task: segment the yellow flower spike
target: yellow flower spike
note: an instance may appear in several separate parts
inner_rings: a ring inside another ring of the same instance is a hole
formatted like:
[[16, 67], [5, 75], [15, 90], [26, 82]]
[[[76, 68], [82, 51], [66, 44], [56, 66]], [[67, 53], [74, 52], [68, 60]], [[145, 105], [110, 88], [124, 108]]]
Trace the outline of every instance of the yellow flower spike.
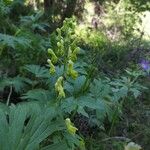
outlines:
[[64, 54], [64, 46], [62, 45], [59, 51], [60, 56], [63, 56]]
[[80, 48], [78, 46], [74, 51], [75, 54], [78, 54], [80, 52]]
[[70, 60], [71, 59], [72, 51], [70, 47], [69, 46], [68, 55], [68, 59]]
[[74, 70], [72, 70], [71, 72], [71, 76], [74, 80], [75, 79], [78, 77], [78, 72]]
[[64, 42], [62, 38], [60, 41], [61, 44], [64, 44]]
[[71, 58], [72, 61], [76, 61], [77, 59], [77, 54], [79, 53], [80, 49], [78, 46], [73, 52]]
[[78, 76], [78, 72], [73, 69], [73, 63], [70, 59], [68, 62], [67, 74], [73, 78], [74, 79], [76, 79]]
[[[60, 56], [64, 55], [64, 46], [62, 42], [57, 42], [58, 49], [58, 53]], [[62, 39], [62, 41], [63, 41], [63, 40]]]
[[61, 47], [61, 43], [59, 42], [57, 42], [57, 46], [60, 47]]
[[70, 39], [71, 38], [73, 40], [77, 39], [76, 38], [76, 35], [71, 35]]
[[60, 76], [55, 84], [55, 89], [58, 93], [58, 97], [61, 98], [65, 98], [65, 93], [62, 85], [63, 79], [62, 75], [61, 78]]
[[50, 67], [50, 74], [54, 74], [56, 71], [55, 67], [49, 58], [47, 61], [49, 63]]
[[67, 20], [66, 18], [63, 22], [63, 24], [65, 24]]
[[65, 121], [65, 123], [67, 127], [68, 132], [73, 135], [75, 135], [75, 134], [78, 129], [76, 127], [75, 128], [68, 117]]
[[57, 63], [58, 59], [53, 50], [49, 48], [48, 51], [48, 52], [51, 56], [51, 59], [54, 64]]
[[60, 28], [58, 28], [55, 30], [59, 33], [61, 33], [61, 32]]
[[125, 150], [141, 150], [143, 148], [141, 146], [133, 142], [128, 143], [125, 147]]

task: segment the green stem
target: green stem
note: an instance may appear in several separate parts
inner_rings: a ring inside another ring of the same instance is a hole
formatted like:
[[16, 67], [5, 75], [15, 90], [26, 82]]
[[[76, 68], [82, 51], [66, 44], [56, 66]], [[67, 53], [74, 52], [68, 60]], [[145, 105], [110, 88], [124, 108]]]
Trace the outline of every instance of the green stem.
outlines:
[[110, 130], [109, 131], [109, 137], [111, 134], [113, 129], [116, 122], [117, 114], [117, 109], [118, 111], [117, 107], [116, 110], [115, 110], [113, 119]]
[[87, 77], [86, 76], [86, 80], [84, 84], [81, 88], [82, 93], [83, 93], [87, 90], [90, 85], [90, 83], [92, 76], [94, 72], [94, 69], [92, 68], [89, 73]]
[[71, 114], [71, 119], [73, 119], [77, 112], [78, 106], [76, 106], [76, 107], [72, 115]]
[[12, 92], [12, 84], [10, 87], [10, 91], [8, 96], [6, 105], [8, 106], [10, 101], [10, 99]]

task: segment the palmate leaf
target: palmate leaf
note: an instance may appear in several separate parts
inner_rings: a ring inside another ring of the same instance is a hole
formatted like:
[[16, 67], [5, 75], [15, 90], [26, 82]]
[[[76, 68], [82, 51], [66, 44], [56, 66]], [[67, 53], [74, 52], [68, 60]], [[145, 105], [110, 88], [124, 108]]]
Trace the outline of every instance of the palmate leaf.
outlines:
[[1, 103], [0, 104], [0, 110], [7, 112], [8, 110], [8, 108], [5, 104]]
[[64, 89], [72, 95], [76, 94], [81, 93], [83, 88], [84, 88], [84, 85], [86, 81], [86, 76], [83, 75], [78, 77], [77, 78], [76, 80], [66, 81], [64, 84]]
[[[62, 106], [61, 105], [63, 111], [70, 114], [71, 112], [76, 111], [80, 114], [85, 115], [83, 116], [89, 117], [88, 112], [90, 110], [95, 110], [97, 119], [102, 122], [103, 120], [106, 116], [111, 120], [113, 114], [113, 110], [111, 109], [115, 108], [113, 106], [117, 103], [114, 100], [112, 90], [108, 80], [94, 80], [90, 87], [90, 91], [88, 94], [80, 95], [77, 97], [72, 96], [68, 98], [67, 98], [63, 101]], [[76, 90], [80, 92], [80, 90], [86, 79], [85, 80], [84, 76], [80, 76], [82, 77], [77, 78], [73, 86], [65, 84], [65, 88], [68, 92], [70, 88], [71, 87], [76, 87]], [[75, 90], [71, 89], [70, 92]]]
[[110, 121], [112, 121], [113, 113], [113, 109], [112, 111], [111, 104], [109, 103], [107, 103], [107, 101], [100, 99], [102, 100], [97, 100], [97, 106], [98, 108], [96, 110], [96, 116], [98, 120], [99, 118], [99, 121], [103, 122], [104, 118], [107, 116]]
[[30, 40], [26, 39], [23, 37], [17, 37], [5, 34], [1, 34], [0, 32], [0, 44], [1, 44], [11, 47], [15, 49], [17, 45], [21, 45], [23, 47], [30, 47]]
[[97, 103], [96, 99], [93, 98], [89, 95], [84, 95], [86, 96], [82, 96], [77, 99], [78, 103], [78, 105], [84, 107], [82, 108], [86, 107], [92, 109], [96, 109], [100, 107], [97, 105]]
[[111, 116], [110, 110], [111, 112], [111, 104], [112, 103], [108, 102], [100, 97], [99, 98], [95, 98], [95, 97], [91, 95], [86, 95], [88, 96], [82, 96], [79, 98], [78, 99], [78, 108], [77, 112], [80, 113], [85, 116], [88, 117], [88, 113], [86, 112], [86, 108], [93, 110], [97, 110], [96, 111], [97, 118], [101, 120], [105, 118], [107, 114], [107, 116], [110, 118], [111, 118], [110, 114]]
[[86, 108], [93, 109], [91, 110], [97, 109], [99, 108], [99, 104], [98, 106], [96, 100], [91, 97], [89, 96], [91, 95], [84, 95], [86, 96], [81, 96], [77, 98], [72, 97], [66, 98], [63, 102], [61, 107], [64, 112], [69, 113], [70, 113], [77, 109], [77, 111], [78, 113], [83, 115], [87, 117], [88, 117], [88, 115], [86, 111]]
[[27, 79], [22, 77], [17, 76], [17, 77], [12, 78], [8, 78], [2, 79], [0, 81], [0, 91], [3, 91], [5, 87], [10, 87], [11, 86], [16, 90], [14, 91], [19, 92], [23, 91], [23, 90], [26, 85]]
[[95, 106], [96, 112], [96, 117], [102, 122], [105, 117], [107, 116], [110, 121], [111, 119], [113, 114], [112, 111], [113, 113], [112, 107], [114, 103], [115, 105], [115, 101], [113, 101], [113, 96], [111, 88], [109, 84], [109, 80], [94, 80], [93, 84], [91, 84], [90, 91], [90, 95], [94, 102], [95, 99], [95, 103], [96, 107]]
[[132, 81], [131, 78], [129, 78], [122, 76], [124, 77], [119, 78], [121, 79], [116, 79], [113, 81], [109, 83], [112, 87], [112, 91], [113, 91], [115, 97], [117, 97], [114, 99], [119, 100], [120, 98], [127, 97], [129, 93], [130, 94], [131, 94], [135, 97], [133, 98], [137, 98], [140, 95], [142, 90], [147, 89], [144, 87], [136, 81], [134, 80], [136, 79], [135, 77]]
[[75, 98], [73, 97], [70, 97], [66, 98], [63, 102], [61, 106], [62, 110], [66, 113], [70, 113], [70, 115], [72, 111], [76, 109], [77, 105], [78, 106]]
[[[65, 125], [61, 119], [55, 119], [55, 121], [51, 120], [56, 117], [56, 113], [54, 109], [53, 108], [49, 108], [41, 109], [40, 108], [37, 103], [28, 104], [30, 103], [25, 103], [15, 106], [11, 106], [9, 107], [9, 111], [7, 111], [7, 113], [1, 109], [0, 110], [0, 149], [3, 150], [24, 150], [22, 149], [30, 150], [39, 149], [39, 144], [47, 137], [56, 131], [60, 131], [65, 129]], [[34, 108], [33, 110], [31, 109]]]
[[111, 89], [110, 85], [109, 85], [107, 80], [97, 80], [95, 79], [93, 83], [92, 85], [91, 83], [90, 92], [95, 98], [102, 98], [106, 97], [111, 93]]
[[81, 87], [82, 89], [85, 83], [86, 79], [86, 77], [84, 76], [80, 76], [75, 80], [74, 85], [74, 91], [77, 92], [81, 90]]
[[38, 65], [27, 65], [23, 68], [26, 70], [31, 73], [35, 75], [35, 77], [42, 78], [46, 78], [50, 77], [50, 75], [49, 70], [44, 67], [42, 67]]
[[31, 25], [33, 23], [38, 21], [43, 14], [44, 13], [41, 12], [37, 13], [34, 17], [33, 15], [29, 16], [23, 16], [21, 17], [21, 21], [22, 25]]
[[[76, 111], [80, 114], [84, 115], [84, 116], [88, 117], [88, 115], [86, 111], [85, 110], [86, 104], [85, 104], [83, 98], [82, 101], [83, 99], [82, 103], [80, 100], [79, 102], [77, 98], [76, 100], [74, 97], [70, 97], [66, 99], [65, 99], [61, 106], [62, 112], [63, 110], [66, 114], [67, 113], [71, 114], [71, 112]], [[86, 106], [89, 107], [90, 107], [90, 105]], [[79, 104], [83, 103], [82, 104], [82, 105]]]
[[48, 23], [41, 21], [40, 22], [40, 18], [43, 16], [43, 12], [40, 11], [38, 12], [34, 15], [28, 16], [22, 16], [20, 21], [22, 26], [24, 26], [28, 28], [30, 28], [34, 30], [36, 29], [40, 30], [44, 32], [46, 32], [46, 29], [44, 29], [49, 27]]
[[21, 98], [24, 99], [31, 100], [35, 100], [45, 102], [50, 100], [52, 96], [50, 91], [42, 89], [35, 89], [31, 90], [24, 94]]

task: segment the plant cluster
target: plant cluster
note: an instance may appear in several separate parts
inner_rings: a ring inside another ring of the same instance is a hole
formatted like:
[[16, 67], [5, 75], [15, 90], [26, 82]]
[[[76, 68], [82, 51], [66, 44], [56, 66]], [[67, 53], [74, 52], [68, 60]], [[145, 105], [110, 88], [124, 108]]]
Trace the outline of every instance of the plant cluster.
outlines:
[[[48, 23], [43, 23], [43, 12], [37, 12], [30, 15], [22, 10], [22, 16], [17, 15], [12, 20], [12, 13], [18, 5], [27, 10], [26, 6], [19, 1], [0, 1], [0, 19], [3, 19], [0, 23], [0, 58], [1, 60], [0, 69], [5, 71], [0, 72], [0, 145], [0, 150], [5, 150], [9, 149], [16, 150], [21, 150], [25, 149], [30, 150], [38, 149], [43, 150], [67, 150], [88, 149], [87, 139], [95, 140], [99, 135], [96, 133], [86, 132], [89, 134], [84, 134], [84, 131], [92, 128], [100, 133], [105, 132], [108, 136], [112, 136], [118, 121], [122, 119], [123, 109], [124, 105], [129, 104], [134, 104], [136, 100], [146, 88], [141, 83], [141, 78], [146, 75], [141, 71], [126, 70], [124, 75], [119, 74], [119, 77], [109, 77], [99, 73], [93, 64], [89, 65], [87, 59], [87, 53], [86, 49], [82, 49], [79, 45], [81, 45], [77, 36], [76, 31], [77, 22], [75, 17], [67, 18], [63, 21], [63, 25], [51, 34], [47, 34]], [[103, 33], [100, 39], [97, 34], [95, 40], [89, 39], [91, 45], [98, 43], [97, 47], [103, 48], [107, 39]], [[131, 145], [139, 148], [137, 144], [130, 142], [124, 149], [129, 149]], [[102, 54], [103, 59], [108, 54]], [[101, 74], [96, 76], [95, 73]], [[75, 121], [75, 117], [78, 123]]]

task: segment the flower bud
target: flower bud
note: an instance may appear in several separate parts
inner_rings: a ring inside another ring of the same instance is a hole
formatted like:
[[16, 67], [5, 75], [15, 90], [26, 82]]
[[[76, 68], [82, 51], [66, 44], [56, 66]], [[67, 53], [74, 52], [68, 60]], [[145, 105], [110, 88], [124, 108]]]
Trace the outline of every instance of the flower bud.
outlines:
[[50, 74], [54, 74], [56, 72], [55, 67], [49, 58], [47, 61], [49, 63], [50, 67]]
[[74, 70], [72, 70], [70, 75], [71, 75], [72, 78], [75, 79], [78, 77], [78, 72]]
[[73, 52], [71, 57], [72, 61], [76, 61], [77, 59], [77, 54], [79, 53], [80, 49], [78, 46]]
[[58, 28], [56, 29], [57, 33], [61, 33], [61, 32], [60, 28]]
[[73, 63], [70, 59], [68, 62], [67, 74], [73, 78], [74, 79], [76, 79], [78, 76], [78, 72], [73, 69]]
[[58, 50], [57, 54], [60, 56], [64, 55], [64, 49], [63, 40], [60, 41], [62, 42], [57, 42]]
[[61, 43], [59, 42], [57, 42], [57, 46], [60, 47], [61, 47]]
[[72, 51], [70, 47], [69, 46], [68, 55], [68, 59], [70, 60], [71, 59]]
[[65, 98], [65, 93], [62, 85], [63, 79], [62, 75], [61, 78], [60, 76], [55, 84], [55, 89], [57, 93], [58, 91], [58, 97], [61, 98]]
[[52, 49], [48, 49], [48, 52], [51, 56], [51, 60], [55, 65], [57, 63], [58, 59], [53, 50]]
[[67, 19], [63, 21], [63, 24], [65, 24]]
[[67, 127], [68, 132], [73, 135], [75, 135], [75, 134], [78, 129], [76, 127], [75, 128], [68, 117], [65, 121], [65, 123]]
[[64, 44], [64, 42], [61, 38], [60, 43], [63, 44]]

